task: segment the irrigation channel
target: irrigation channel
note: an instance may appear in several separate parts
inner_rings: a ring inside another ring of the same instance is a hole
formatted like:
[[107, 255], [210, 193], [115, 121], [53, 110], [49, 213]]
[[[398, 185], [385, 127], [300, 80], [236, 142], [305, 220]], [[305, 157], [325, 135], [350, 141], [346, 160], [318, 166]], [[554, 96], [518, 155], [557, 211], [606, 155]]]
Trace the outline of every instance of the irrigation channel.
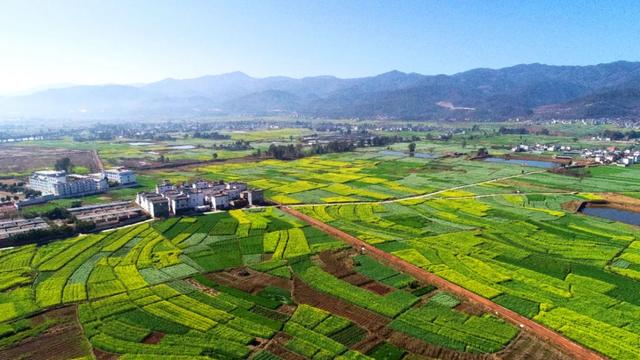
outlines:
[[519, 314], [505, 308], [491, 301], [464, 288], [450, 282], [438, 276], [377, 248], [328, 224], [306, 215], [290, 207], [280, 206], [281, 210], [329, 234], [338, 238], [359, 249], [363, 249], [368, 254], [380, 261], [412, 276], [478, 304], [522, 329], [528, 330], [543, 339], [569, 352], [575, 359], [586, 360], [605, 360], [605, 357], [580, 345], [565, 337]]

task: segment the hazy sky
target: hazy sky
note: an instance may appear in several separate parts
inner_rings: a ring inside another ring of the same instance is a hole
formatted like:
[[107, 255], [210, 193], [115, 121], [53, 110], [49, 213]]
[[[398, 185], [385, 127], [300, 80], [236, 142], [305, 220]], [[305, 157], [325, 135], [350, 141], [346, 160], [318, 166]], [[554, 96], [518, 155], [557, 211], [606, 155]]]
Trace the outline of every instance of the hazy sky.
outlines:
[[508, 1], [504, 0], [454, 1], [356, 1], [352, 0], [290, 1], [257, 0], [253, 1], [172, 1], [152, 0], [51, 1], [1, 0], [0, 5], [0, 94], [52, 84], [65, 83], [85, 84], [150, 82], [168, 77], [183, 78], [241, 70], [253, 76], [285, 75], [297, 77], [326, 74], [348, 77], [372, 75], [395, 69], [426, 74], [453, 73], [477, 67], [503, 67], [520, 63], [589, 64], [619, 60], [640, 60], [640, 1]]

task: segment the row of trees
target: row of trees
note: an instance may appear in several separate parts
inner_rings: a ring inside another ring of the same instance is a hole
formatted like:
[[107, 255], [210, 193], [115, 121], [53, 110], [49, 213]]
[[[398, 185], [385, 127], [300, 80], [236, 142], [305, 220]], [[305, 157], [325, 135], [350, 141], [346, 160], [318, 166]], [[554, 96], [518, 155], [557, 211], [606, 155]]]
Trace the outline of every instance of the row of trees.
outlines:
[[[42, 192], [33, 190], [25, 186], [25, 182], [17, 182], [12, 184], [0, 183], [0, 190], [14, 194], [22, 192], [27, 197], [40, 196]], [[5, 196], [6, 201], [11, 200], [11, 196]], [[14, 200], [18, 200], [17, 196], [13, 196]]]
[[215, 144], [211, 147], [215, 150], [224, 150], [237, 151], [248, 150], [252, 149], [250, 142], [242, 140], [237, 140], [239, 141], [232, 142], [228, 144]]
[[325, 144], [314, 144], [309, 148], [305, 148], [300, 144], [295, 145], [291, 144], [285, 145], [279, 145], [273, 144], [266, 150], [265, 155], [276, 159], [285, 160], [291, 160], [300, 158], [311, 155], [316, 155], [330, 153], [334, 153], [349, 152], [354, 150], [358, 147], [366, 147], [370, 146], [379, 147], [390, 145], [397, 142], [403, 142], [408, 140], [417, 141], [418, 137], [405, 138], [398, 135], [392, 136], [375, 136], [366, 138], [362, 138], [355, 141], [351, 140], [338, 140], [329, 142]]
[[65, 158], [58, 159], [55, 164], [54, 166], [55, 170], [61, 171], [65, 171], [68, 173], [70, 173], [73, 167], [73, 165], [69, 157], [63, 157]]
[[631, 131], [624, 133], [620, 131], [607, 129], [602, 132], [601, 136], [605, 138], [609, 138], [616, 141], [623, 140], [628, 140], [639, 139], [640, 137], [640, 131], [631, 130]]
[[221, 134], [217, 132], [203, 132], [197, 131], [193, 134], [193, 138], [198, 138], [216, 140], [227, 140], [231, 138], [231, 136], [229, 135]]
[[346, 141], [333, 141], [326, 144], [318, 144], [314, 145], [309, 148], [305, 148], [300, 144], [292, 145], [294, 144], [282, 145], [271, 144], [269, 148], [266, 150], [265, 155], [280, 160], [292, 160], [302, 158], [306, 156], [330, 153], [336, 153], [352, 151], [357, 147], [350, 142]]

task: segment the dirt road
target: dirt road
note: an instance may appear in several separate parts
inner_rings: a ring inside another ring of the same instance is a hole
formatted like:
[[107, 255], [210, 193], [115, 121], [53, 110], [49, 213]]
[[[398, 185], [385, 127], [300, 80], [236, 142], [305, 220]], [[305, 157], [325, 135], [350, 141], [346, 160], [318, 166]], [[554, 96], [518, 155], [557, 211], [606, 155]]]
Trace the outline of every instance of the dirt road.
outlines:
[[379, 249], [349, 234], [289, 207], [282, 206], [281, 210], [306, 222], [329, 234], [334, 236], [359, 249], [364, 248], [369, 255], [384, 263], [413, 276], [417, 279], [434, 285], [449, 292], [483, 306], [486, 310], [499, 316], [521, 328], [529, 331], [570, 353], [576, 359], [587, 360], [607, 358], [582, 346], [559, 334], [523, 316], [501, 306], [485, 298], [448, 281], [438, 276]]
[[104, 165], [97, 151], [96, 150], [92, 150], [91, 153], [95, 169], [92, 169], [98, 172], [102, 172], [105, 168], [104, 169]]

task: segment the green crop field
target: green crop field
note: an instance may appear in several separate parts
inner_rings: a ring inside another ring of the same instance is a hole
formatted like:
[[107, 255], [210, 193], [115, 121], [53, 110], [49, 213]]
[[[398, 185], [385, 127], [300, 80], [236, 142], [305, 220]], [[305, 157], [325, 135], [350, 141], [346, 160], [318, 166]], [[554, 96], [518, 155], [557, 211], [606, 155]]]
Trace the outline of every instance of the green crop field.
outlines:
[[[535, 171], [540, 169], [518, 166], [508, 166], [480, 161], [471, 161], [460, 158], [450, 158], [432, 159], [393, 155], [386, 155], [381, 151], [359, 152], [317, 156], [291, 161], [266, 160], [249, 165], [242, 163], [200, 166], [194, 168], [187, 178], [223, 179], [228, 181], [239, 180], [248, 182], [250, 186], [263, 189], [268, 199], [283, 204], [293, 204], [336, 203], [366, 201], [377, 201], [402, 198], [425, 194], [455, 186], [467, 185], [510, 176], [519, 175], [524, 171]], [[158, 171], [148, 174], [157, 180], [174, 178], [174, 174]]]
[[[457, 319], [469, 319], [450, 325], [447, 330], [459, 334], [460, 341], [447, 343], [417, 334], [402, 325], [425, 309], [416, 305], [432, 287], [418, 295], [408, 286], [416, 280], [364, 256], [353, 257], [354, 268], [372, 281], [389, 284], [398, 288], [387, 295], [380, 295], [347, 282], [326, 271], [314, 254], [344, 251], [346, 244], [274, 208], [239, 210], [195, 217], [172, 218], [165, 221], [140, 224], [96, 234], [79, 236], [38, 247], [32, 245], [0, 251], [0, 351], [21, 345], [23, 339], [35, 338], [57, 326], [55, 321], [23, 325], [31, 317], [49, 309], [70, 305], [77, 306], [77, 315], [83, 336], [94, 349], [132, 359], [149, 358], [207, 358], [240, 359], [249, 357], [275, 359], [280, 358], [270, 350], [289, 351], [308, 358], [368, 359], [366, 355], [351, 348], [373, 334], [356, 321], [313, 306], [295, 302], [291, 294], [299, 289], [281, 286], [295, 277], [314, 290], [379, 317], [393, 329], [417, 340], [464, 352], [495, 352], [508, 345], [518, 330], [489, 315], [478, 318], [448, 308]], [[251, 291], [206, 275], [247, 268], [272, 280], [274, 285]], [[466, 326], [472, 322], [477, 326], [490, 325], [501, 329], [502, 337], [482, 337]], [[291, 305], [298, 306], [293, 313], [280, 309]], [[275, 345], [255, 347], [256, 342]]]
[[[638, 230], [631, 226], [561, 211], [559, 204], [571, 200], [581, 200], [580, 196], [532, 195], [502, 195], [479, 198], [445, 198], [412, 200], [386, 204], [322, 205], [298, 208], [308, 214], [329, 223], [398, 257], [494, 301], [503, 306], [533, 319], [585, 345], [613, 358], [631, 359], [636, 357], [640, 332], [640, 290], [637, 253]], [[387, 273], [362, 261], [366, 273], [373, 277], [385, 277]], [[413, 310], [399, 317], [416, 322], [411, 314], [420, 312]], [[459, 348], [480, 346], [481, 341], [474, 345], [456, 343]], [[428, 309], [430, 314], [440, 310]]]

